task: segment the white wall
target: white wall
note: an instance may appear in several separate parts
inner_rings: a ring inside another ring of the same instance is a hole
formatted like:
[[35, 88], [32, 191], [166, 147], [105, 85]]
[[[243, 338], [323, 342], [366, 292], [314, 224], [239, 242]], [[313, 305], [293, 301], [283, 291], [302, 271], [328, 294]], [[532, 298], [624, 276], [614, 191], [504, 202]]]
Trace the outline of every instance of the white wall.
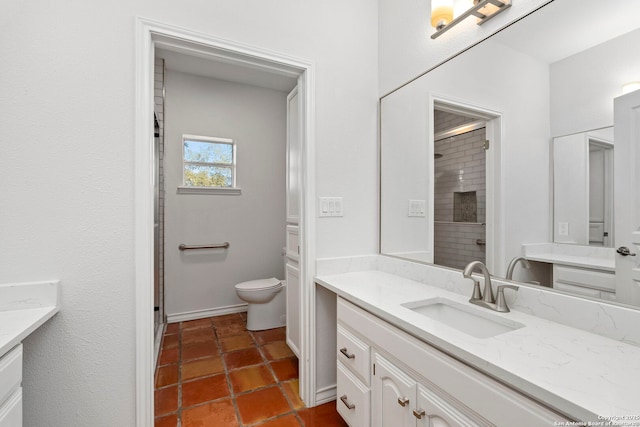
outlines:
[[308, 2], [289, 0], [194, 0], [187, 2], [152, 2], [141, 0], [106, 2], [50, 2], [38, 0], [27, 2], [3, 2], [0, 36], [0, 90], [0, 139], [3, 149], [0, 159], [0, 282], [61, 279], [63, 311], [25, 341], [24, 397], [25, 426], [133, 426], [135, 413], [134, 246], [134, 21], [138, 15], [314, 61], [316, 68], [316, 130], [318, 195], [345, 197], [345, 217], [318, 221], [317, 256], [374, 253], [377, 247], [376, 129], [377, 69], [377, 4], [368, 0]]
[[477, 25], [473, 17], [467, 19], [435, 40], [430, 38], [435, 30], [430, 23], [431, 1], [413, 0], [399, 2], [395, 0], [379, 0], [379, 19], [380, 23], [379, 48], [380, 94], [383, 95], [421, 74], [465, 48], [483, 39], [518, 18], [537, 8], [549, 0], [516, 0], [506, 12], [480, 26]]
[[551, 133], [553, 137], [586, 131], [613, 125], [613, 98], [622, 95], [622, 84], [640, 79], [640, 56], [633, 51], [633, 47], [640, 45], [640, 30], [636, 30], [552, 64], [550, 68], [551, 76]]
[[[285, 244], [285, 187], [286, 93], [254, 86], [238, 84], [176, 72], [169, 69], [166, 74], [166, 139], [165, 159], [166, 221], [165, 270], [166, 312], [168, 316], [243, 304], [236, 294], [234, 285], [244, 281], [271, 277], [284, 278], [282, 249]], [[201, 194], [177, 194], [176, 188], [182, 185], [182, 134], [229, 138], [235, 140], [237, 152], [237, 185], [243, 190], [240, 196]], [[178, 251], [178, 245], [182, 243], [194, 245], [220, 243], [230, 241], [230, 246], [227, 250]]]
[[[549, 238], [549, 177], [549, 77], [547, 65], [512, 49], [492, 41], [487, 41], [432, 72], [382, 99], [382, 112], [386, 109], [385, 104], [390, 101], [394, 103], [400, 98], [411, 101], [412, 109], [421, 111], [420, 118], [412, 120], [410, 133], [402, 136], [424, 142], [429, 131], [427, 101], [430, 96], [437, 96], [497, 112], [502, 114], [501, 164], [497, 166], [500, 172], [496, 185], [502, 188], [503, 211], [498, 213], [497, 226], [502, 225], [507, 232], [500, 236], [504, 242], [504, 256], [494, 261], [496, 275], [504, 274], [509, 259], [520, 254], [521, 243], [545, 241]], [[484, 73], [481, 85], [476, 77], [478, 69]]]

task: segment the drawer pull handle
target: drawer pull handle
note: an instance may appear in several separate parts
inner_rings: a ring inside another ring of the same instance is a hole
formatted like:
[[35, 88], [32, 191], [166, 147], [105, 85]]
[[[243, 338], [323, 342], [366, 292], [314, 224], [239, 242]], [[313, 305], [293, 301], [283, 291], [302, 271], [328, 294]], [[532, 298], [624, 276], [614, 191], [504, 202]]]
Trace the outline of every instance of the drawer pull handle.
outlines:
[[355, 409], [355, 405], [351, 403], [348, 402], [348, 400], [347, 395], [344, 395], [340, 397], [340, 399], [349, 410], [351, 410]]
[[424, 410], [422, 409], [415, 410], [414, 408], [413, 413], [413, 415], [418, 419], [420, 419], [426, 414]]
[[355, 354], [349, 354], [346, 347], [344, 347], [340, 349], [340, 351], [343, 355], [349, 359], [355, 359]]
[[398, 404], [404, 407], [409, 403], [409, 399], [406, 397], [399, 397], [398, 400]]

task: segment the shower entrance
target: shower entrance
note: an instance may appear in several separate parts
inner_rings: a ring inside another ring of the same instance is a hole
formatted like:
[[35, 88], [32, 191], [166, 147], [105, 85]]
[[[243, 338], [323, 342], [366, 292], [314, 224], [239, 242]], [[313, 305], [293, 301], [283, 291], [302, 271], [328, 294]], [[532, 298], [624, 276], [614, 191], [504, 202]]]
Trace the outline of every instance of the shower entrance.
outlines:
[[439, 265], [460, 269], [473, 260], [486, 261], [486, 156], [485, 152], [486, 144], [485, 121], [449, 112], [435, 109], [434, 115], [434, 262]]
[[497, 206], [499, 190], [496, 184], [498, 172], [494, 166], [498, 162], [500, 151], [500, 118], [499, 114], [438, 100], [434, 102], [433, 119], [433, 195], [433, 251], [435, 264], [462, 270], [469, 262], [477, 260], [483, 262], [493, 271], [501, 270], [498, 248], [503, 247], [496, 237], [501, 235], [496, 232], [498, 210]]

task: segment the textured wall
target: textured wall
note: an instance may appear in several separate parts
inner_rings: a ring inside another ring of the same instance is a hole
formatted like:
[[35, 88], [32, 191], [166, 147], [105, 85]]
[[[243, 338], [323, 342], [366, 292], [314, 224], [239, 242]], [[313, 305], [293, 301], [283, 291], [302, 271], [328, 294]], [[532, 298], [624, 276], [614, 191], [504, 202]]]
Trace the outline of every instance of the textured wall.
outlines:
[[[24, 406], [26, 427], [59, 426], [134, 426], [135, 401], [134, 163], [135, 19], [136, 15], [314, 61], [316, 68], [316, 123], [319, 194], [345, 197], [345, 217], [322, 221], [316, 242], [320, 256], [372, 253], [376, 250], [376, 190], [377, 4], [368, 0], [309, 2], [290, 0], [261, 1], [193, 0], [186, 2], [153, 2], [146, 0], [103, 2], [52, 2], [37, 0], [26, 2], [4, 2], [0, 22], [0, 87], [3, 93], [0, 105], [0, 140], [3, 150], [0, 160], [0, 282], [61, 279], [63, 310], [25, 342]], [[353, 170], [358, 170], [358, 180], [353, 179]]]

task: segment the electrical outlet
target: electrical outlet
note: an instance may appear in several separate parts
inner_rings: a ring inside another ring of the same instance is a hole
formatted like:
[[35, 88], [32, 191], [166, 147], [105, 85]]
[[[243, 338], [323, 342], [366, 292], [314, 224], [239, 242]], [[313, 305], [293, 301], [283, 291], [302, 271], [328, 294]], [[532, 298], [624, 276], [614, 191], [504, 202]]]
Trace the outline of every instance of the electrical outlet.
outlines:
[[569, 223], [567, 222], [562, 222], [558, 223], [558, 234], [561, 236], [568, 236], [569, 234]]

